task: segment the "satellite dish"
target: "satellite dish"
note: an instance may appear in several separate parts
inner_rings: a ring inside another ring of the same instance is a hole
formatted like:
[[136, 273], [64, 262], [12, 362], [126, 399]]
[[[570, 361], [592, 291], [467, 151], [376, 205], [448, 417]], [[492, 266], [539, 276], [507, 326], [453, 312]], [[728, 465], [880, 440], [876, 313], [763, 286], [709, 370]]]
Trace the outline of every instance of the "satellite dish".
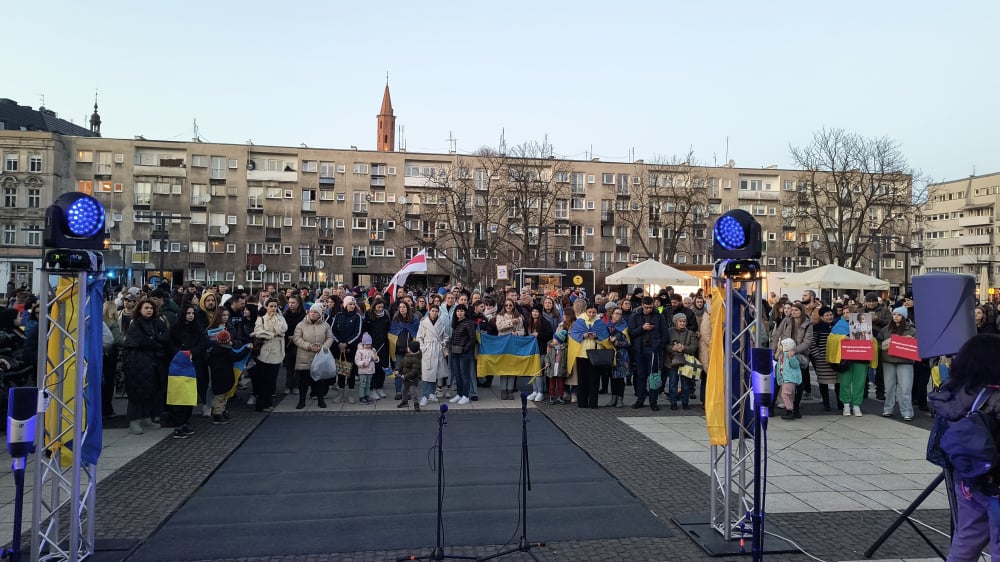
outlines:
[[223, 235], [227, 235], [229, 232], [229, 227], [226, 225], [224, 225], [220, 227], [220, 233]]
[[406, 196], [401, 196], [397, 198], [400, 205], [405, 205], [407, 202]]
[[319, 269], [323, 269], [325, 266], [325, 262], [322, 260], [316, 260], [315, 263], [315, 267]]
[[202, 198], [202, 202], [206, 204], [210, 202], [212, 198], [211, 199], [211, 195], [204, 195]]
[[246, 166], [247, 170], [253, 171], [256, 167], [256, 165], [254, 161], [248, 159]]

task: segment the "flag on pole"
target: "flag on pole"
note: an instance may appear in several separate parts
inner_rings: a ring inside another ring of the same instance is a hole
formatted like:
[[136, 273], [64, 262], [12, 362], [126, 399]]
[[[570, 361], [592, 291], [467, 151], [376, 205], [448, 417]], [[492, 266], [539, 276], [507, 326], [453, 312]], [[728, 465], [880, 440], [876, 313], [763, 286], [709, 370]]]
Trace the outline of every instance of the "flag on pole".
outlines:
[[393, 276], [385, 291], [389, 293], [390, 302], [394, 303], [396, 299], [397, 288], [404, 285], [410, 273], [417, 272], [427, 272], [426, 249], [423, 249], [408, 261], [398, 273]]

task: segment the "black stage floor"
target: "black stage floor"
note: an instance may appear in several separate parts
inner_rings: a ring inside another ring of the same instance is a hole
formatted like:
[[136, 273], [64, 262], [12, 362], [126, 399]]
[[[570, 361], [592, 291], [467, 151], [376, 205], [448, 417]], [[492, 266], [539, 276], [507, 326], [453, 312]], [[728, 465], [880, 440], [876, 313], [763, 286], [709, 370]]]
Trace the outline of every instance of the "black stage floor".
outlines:
[[[129, 560], [144, 562], [405, 549], [422, 552], [436, 544], [437, 473], [431, 470], [439, 416], [437, 412], [353, 416], [271, 415], [213, 475]], [[668, 522], [657, 518], [545, 417], [534, 411], [529, 413], [528, 434], [532, 489], [528, 494], [528, 540], [550, 542], [612, 538], [669, 536]], [[521, 430], [521, 411], [504, 412], [450, 412], [444, 435], [445, 470], [444, 519], [445, 547], [516, 543], [519, 532], [519, 490]]]

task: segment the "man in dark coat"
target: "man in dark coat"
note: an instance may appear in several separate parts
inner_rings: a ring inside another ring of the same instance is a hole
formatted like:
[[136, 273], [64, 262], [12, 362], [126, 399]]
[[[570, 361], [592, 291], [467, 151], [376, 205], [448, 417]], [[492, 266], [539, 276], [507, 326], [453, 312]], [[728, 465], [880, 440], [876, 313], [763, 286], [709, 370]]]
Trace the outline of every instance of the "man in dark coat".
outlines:
[[640, 310], [633, 313], [628, 323], [628, 329], [631, 340], [631, 353], [635, 366], [635, 387], [637, 399], [632, 408], [638, 409], [643, 407], [647, 396], [649, 397], [650, 406], [653, 411], [659, 411], [657, 403], [660, 388], [648, 389], [648, 378], [651, 372], [660, 371], [660, 366], [663, 361], [663, 348], [668, 328], [663, 316], [653, 306], [654, 302], [652, 297], [647, 296], [643, 298]]

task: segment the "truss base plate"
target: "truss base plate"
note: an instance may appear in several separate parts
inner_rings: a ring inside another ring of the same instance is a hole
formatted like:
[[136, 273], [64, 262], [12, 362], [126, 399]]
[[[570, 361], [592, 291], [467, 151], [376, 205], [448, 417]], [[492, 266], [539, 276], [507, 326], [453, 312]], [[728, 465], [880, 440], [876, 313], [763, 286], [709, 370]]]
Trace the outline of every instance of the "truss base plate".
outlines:
[[[689, 538], [701, 547], [708, 555], [713, 557], [738, 555], [743, 554], [750, 557], [751, 536], [747, 535], [744, 542], [744, 551], [741, 552], [739, 539], [727, 541], [723, 536], [710, 525], [711, 518], [707, 512], [702, 514], [684, 514], [675, 516], [671, 518]], [[765, 535], [764, 542], [764, 552], [768, 554], [800, 552], [795, 547], [784, 541], [769, 535]], [[768, 522], [764, 531], [795, 539], [772, 523]]]

